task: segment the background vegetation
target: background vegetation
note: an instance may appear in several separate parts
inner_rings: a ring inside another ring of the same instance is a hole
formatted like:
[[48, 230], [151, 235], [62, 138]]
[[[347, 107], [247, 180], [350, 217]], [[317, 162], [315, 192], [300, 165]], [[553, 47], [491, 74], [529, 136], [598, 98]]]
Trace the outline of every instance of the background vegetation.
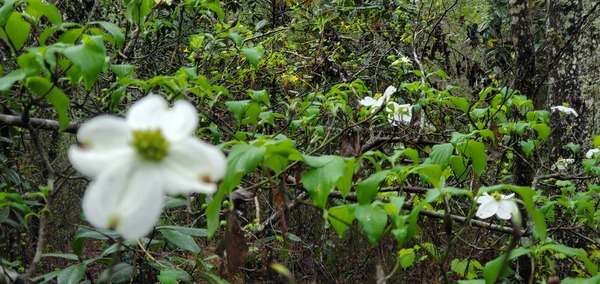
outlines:
[[[72, 283], [110, 282], [119, 283], [413, 283], [496, 283], [598, 283], [600, 258], [598, 161], [586, 151], [599, 147], [597, 37], [598, 4], [584, 1], [470, 1], [390, 1], [174, 0], [67, 1], [3, 0], [0, 9], [0, 93], [0, 145], [0, 282], [22, 281]], [[182, 99], [192, 102], [200, 112], [198, 136], [224, 149], [228, 156], [228, 172], [215, 195], [170, 196], [160, 222], [151, 235], [135, 242], [121, 242], [115, 233], [91, 228], [80, 213], [80, 199], [88, 182], [70, 166], [65, 156], [79, 124], [99, 114], [122, 115], [133, 102], [150, 93], [162, 94], [171, 102]], [[522, 220], [476, 219], [476, 195], [494, 191], [517, 194]], [[411, 123], [392, 123], [384, 106], [373, 112], [357, 103], [366, 96], [379, 97], [390, 85], [398, 88], [390, 100], [412, 106]], [[550, 110], [551, 106], [564, 105], [577, 110], [578, 116]]]

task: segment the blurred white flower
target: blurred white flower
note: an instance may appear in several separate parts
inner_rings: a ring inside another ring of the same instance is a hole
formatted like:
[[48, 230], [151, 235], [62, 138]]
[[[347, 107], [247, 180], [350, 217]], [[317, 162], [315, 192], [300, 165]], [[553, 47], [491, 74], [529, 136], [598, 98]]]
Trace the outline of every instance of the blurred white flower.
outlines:
[[591, 159], [595, 157], [597, 153], [600, 153], [600, 149], [596, 148], [588, 150], [585, 156], [587, 159]]
[[397, 89], [393, 86], [390, 85], [385, 91], [383, 95], [379, 96], [376, 95], [375, 98], [371, 97], [368, 96], [359, 101], [360, 104], [366, 107], [370, 107], [372, 112], [373, 112], [380, 108], [383, 104], [388, 102], [389, 101], [392, 94], [396, 92]]
[[155, 4], [158, 4], [156, 5], [163, 3], [165, 3], [170, 6], [171, 5], [173, 0], [155, 0]]
[[400, 105], [400, 104], [394, 102], [390, 102], [387, 106], [389, 111], [388, 118], [393, 126], [398, 125], [398, 123], [409, 124], [412, 119], [412, 106], [409, 104], [404, 104]]
[[171, 109], [161, 96], [151, 95], [140, 100], [129, 109], [125, 119], [106, 115], [96, 117], [83, 124], [78, 131], [77, 136], [80, 146], [71, 146], [68, 152], [70, 162], [78, 171], [93, 179], [83, 197], [83, 210], [89, 222], [96, 227], [117, 230], [125, 239], [137, 239], [150, 232], [161, 214], [165, 194], [212, 193], [216, 191], [216, 182], [224, 176], [226, 168], [226, 160], [224, 155], [218, 148], [203, 142], [193, 135], [197, 127], [197, 111], [191, 104], [185, 101], [177, 101]]
[[487, 193], [483, 193], [483, 195], [476, 198], [476, 202], [480, 205], [476, 213], [477, 218], [486, 219], [494, 215], [498, 216], [498, 218], [506, 220], [511, 219], [511, 216], [519, 214], [518, 209], [514, 200], [513, 201], [514, 194], [506, 195], [501, 194], [498, 192], [493, 192], [491, 196]]
[[554, 170], [565, 170], [576, 161], [573, 159], [565, 159], [561, 157], [552, 165], [551, 169]]
[[568, 107], [562, 106], [553, 106], [552, 108], [551, 106], [551, 111], [558, 111], [567, 114], [571, 114], [575, 116], [576, 117], [578, 117], [578, 113], [573, 109]]

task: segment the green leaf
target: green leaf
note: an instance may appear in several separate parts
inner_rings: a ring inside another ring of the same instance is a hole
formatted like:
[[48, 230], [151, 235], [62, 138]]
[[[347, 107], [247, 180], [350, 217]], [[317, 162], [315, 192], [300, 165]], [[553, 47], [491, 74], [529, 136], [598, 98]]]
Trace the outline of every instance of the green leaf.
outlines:
[[461, 97], [449, 97], [451, 103], [457, 108], [465, 113], [468, 113], [470, 105], [468, 101], [465, 98]]
[[213, 0], [209, 0], [205, 1], [202, 1], [202, 2], [201, 6], [215, 13], [220, 21], [223, 21], [224, 19], [224, 12], [220, 5], [219, 1]]
[[453, 152], [454, 152], [454, 146], [450, 143], [443, 143], [445, 144], [440, 144], [432, 146], [432, 151], [429, 156], [431, 159], [433, 163], [440, 165], [441, 169], [445, 169], [448, 165]]
[[33, 92], [41, 97], [45, 97], [51, 102], [55, 109], [58, 115], [58, 119], [60, 126], [61, 131], [65, 130], [69, 125], [69, 118], [67, 114], [68, 109], [70, 104], [70, 100], [57, 86], [53, 86], [53, 84], [45, 78], [38, 76], [34, 76], [27, 79], [25, 84], [27, 88]]
[[258, 46], [259, 47], [246, 48], [242, 48], [242, 52], [248, 61], [254, 68], [258, 68], [258, 64], [260, 59], [264, 56], [264, 50], [262, 47]]
[[356, 207], [355, 212], [355, 216], [361, 226], [365, 232], [371, 244], [371, 245], [375, 245], [381, 237], [387, 223], [387, 214], [384, 209], [378, 206], [370, 204], [371, 205], [360, 205]]
[[17, 69], [12, 71], [5, 76], [1, 78], [0, 79], [0, 92], [3, 92], [9, 90], [15, 82], [23, 80], [27, 76], [26, 72], [22, 69]]
[[473, 169], [478, 177], [482, 174], [485, 169], [487, 165], [487, 155], [485, 151], [485, 147], [483, 143], [477, 141], [471, 140], [467, 140], [469, 141], [461, 146], [461, 147], [465, 156], [471, 159], [473, 163]]
[[167, 230], [176, 231], [186, 235], [197, 237], [207, 237], [208, 235], [207, 230], [203, 228], [184, 227], [182, 226], [157, 226], [156, 229], [159, 230], [163, 230], [163, 229]]
[[207, 224], [207, 228], [209, 236], [212, 236], [219, 226], [219, 213], [223, 197], [229, 194], [234, 187], [239, 183], [244, 174], [254, 170], [262, 160], [266, 151], [265, 147], [258, 147], [246, 144], [238, 144], [231, 148], [229, 155], [227, 157], [227, 172], [220, 185], [216, 195], [213, 198], [206, 210]]
[[[106, 279], [108, 283], [129, 283], [134, 275], [134, 270], [132, 265], [127, 263], [117, 263], [111, 270], [108, 269], [104, 271], [98, 279]], [[112, 273], [112, 275], [110, 275], [110, 279], [107, 279], [109, 275], [107, 275], [110, 270]], [[104, 281], [100, 283], [105, 283]]]
[[526, 156], [530, 156], [533, 151], [535, 147], [535, 144], [533, 140], [529, 139], [526, 141], [520, 141], [520, 143], [519, 143], [523, 151], [526, 155]]
[[96, 22], [89, 22], [89, 24], [97, 24], [101, 26], [114, 38], [116, 45], [117, 49], [121, 49], [125, 40], [125, 37], [121, 30], [118, 26], [113, 23], [104, 21], [98, 21]]
[[77, 284], [83, 277], [85, 273], [86, 269], [86, 265], [85, 263], [82, 263], [68, 267], [61, 271], [58, 275], [57, 282], [61, 284]]
[[4, 28], [9, 18], [9, 16], [13, 9], [15, 2], [15, 0], [5, 0], [0, 8], [0, 28]]
[[135, 65], [127, 64], [112, 64], [111, 67], [112, 70], [117, 77], [119, 79], [130, 76], [133, 72], [134, 71], [136, 66]]
[[409, 171], [411, 173], [417, 173], [425, 180], [434, 187], [439, 188], [441, 187], [440, 181], [441, 177], [442, 171], [439, 165], [435, 164], [421, 164], [416, 166]]
[[345, 167], [345, 171], [344, 173], [337, 182], [336, 185], [343, 198], [347, 198], [346, 197], [349, 193], [352, 186], [353, 179], [355, 167], [355, 159], [353, 158], [345, 158], [346, 162]]
[[178, 281], [188, 282], [192, 280], [190, 275], [186, 272], [184, 270], [172, 268], [165, 268], [160, 271], [160, 272], [157, 278], [160, 283], [163, 284], [174, 284], [179, 283]]
[[414, 264], [415, 256], [415, 252], [414, 248], [410, 248], [406, 249], [404, 248], [399, 251], [398, 256], [398, 261], [403, 269], [406, 270], [406, 269]]
[[191, 252], [195, 254], [200, 253], [200, 248], [191, 236], [182, 233], [178, 231], [166, 229], [159, 230], [168, 241], [173, 244], [180, 248]]
[[455, 177], [460, 181], [461, 181], [465, 180], [468, 175], [467, 161], [464, 157], [460, 156], [452, 155], [449, 162]]
[[454, 259], [451, 263], [451, 270], [457, 274], [458, 275], [462, 277], [464, 276], [467, 269], [468, 260], [466, 258], [461, 260], [457, 259]]
[[[483, 272], [484, 278], [486, 283], [496, 283], [496, 280], [503, 278], [509, 273], [509, 269], [504, 269], [504, 275], [498, 275], [501, 269], [504, 260], [506, 256], [503, 254], [497, 258], [487, 263], [484, 268]], [[531, 250], [523, 248], [518, 248], [511, 251], [507, 260], [511, 260], [518, 257], [527, 254]]]
[[265, 157], [265, 162], [269, 168], [273, 169], [276, 173], [280, 173], [288, 164], [288, 161], [291, 160], [297, 161], [302, 160], [302, 156], [296, 149], [292, 140], [288, 138], [280, 140], [271, 140], [264, 144], [266, 148]]
[[332, 156], [328, 155], [326, 156], [313, 157], [309, 156], [303, 156], [304, 161], [311, 167], [302, 177], [302, 181], [314, 204], [319, 208], [324, 209], [330, 192], [334, 189], [338, 181], [345, 173], [345, 162], [343, 158], [338, 156]]
[[60, 25], [62, 21], [61, 15], [58, 11], [57, 7], [53, 5], [45, 3], [40, 0], [27, 0], [28, 4], [25, 10], [27, 14], [32, 16], [37, 19], [41, 19], [41, 16], [45, 16], [53, 25]]
[[23, 20], [22, 15], [17, 12], [12, 12], [8, 18], [4, 27], [4, 29], [0, 29], [0, 36], [8, 43], [12, 50], [12, 46], [16, 49], [12, 51], [15, 52], [21, 49], [29, 36], [31, 25], [27, 21]]
[[102, 36], [91, 36], [83, 35], [82, 40], [82, 44], [69, 47], [64, 49], [64, 55], [76, 66], [77, 66], [82, 73], [85, 83], [86, 89], [89, 91], [99, 76], [105, 63], [106, 51], [103, 43]]
[[579, 258], [583, 262], [586, 269], [590, 275], [598, 275], [598, 269], [597, 265], [592, 262], [588, 257], [586, 250], [574, 248], [563, 245], [557, 244], [546, 244], [539, 248], [538, 251], [540, 253], [547, 250], [551, 250], [562, 253], [568, 256], [575, 256]]
[[539, 124], [534, 124], [532, 127], [537, 133], [539, 137], [543, 140], [546, 140], [548, 137], [551, 131], [550, 127], [548, 125], [541, 123], [537, 123]]
[[244, 174], [251, 172], [257, 167], [264, 157], [266, 151], [266, 147], [258, 147], [246, 144], [239, 144], [232, 147], [227, 158], [227, 172], [221, 183], [219, 190], [225, 190], [227, 194], [238, 184]]
[[249, 90], [249, 94], [253, 101], [257, 102], [261, 102], [265, 104], [266, 106], [270, 106], [271, 105], [270, 102], [269, 95], [267, 91], [263, 89], [264, 90]]
[[242, 100], [240, 101], [226, 101], [225, 104], [228, 110], [231, 111], [234, 116], [238, 122], [239, 123], [241, 122], [245, 115], [247, 107], [250, 102], [250, 100]]
[[73, 254], [55, 253], [45, 253], [41, 255], [43, 256], [41, 257], [54, 257], [66, 259], [76, 261], [79, 259], [77, 255]]
[[334, 229], [340, 238], [341, 238], [348, 227], [355, 220], [354, 211], [354, 205], [350, 205], [346, 204], [347, 205], [342, 205], [334, 207], [328, 208], [328, 219]]
[[389, 170], [386, 170], [378, 172], [361, 181], [357, 184], [357, 197], [359, 204], [364, 205], [370, 203], [374, 198], [379, 190], [380, 183], [388, 176]]
[[154, 1], [150, 0], [126, 0], [127, 9], [126, 10], [126, 16], [127, 20], [140, 26], [143, 27], [147, 16], [151, 10], [154, 3]]

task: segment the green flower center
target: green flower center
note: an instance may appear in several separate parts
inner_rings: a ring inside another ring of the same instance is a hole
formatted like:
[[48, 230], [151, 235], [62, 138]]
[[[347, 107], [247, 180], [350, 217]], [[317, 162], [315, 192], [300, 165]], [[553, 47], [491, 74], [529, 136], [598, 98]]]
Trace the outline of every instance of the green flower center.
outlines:
[[502, 195], [498, 192], [494, 192], [490, 195], [497, 201], [503, 200], [502, 199]]
[[168, 153], [169, 142], [162, 136], [160, 129], [155, 130], [141, 131], [134, 131], [134, 136], [132, 146], [136, 149], [138, 153], [143, 159], [157, 162], [162, 160]]
[[376, 100], [382, 97], [384, 95], [380, 93], [376, 93], [374, 96], [374, 100], [375, 98]]

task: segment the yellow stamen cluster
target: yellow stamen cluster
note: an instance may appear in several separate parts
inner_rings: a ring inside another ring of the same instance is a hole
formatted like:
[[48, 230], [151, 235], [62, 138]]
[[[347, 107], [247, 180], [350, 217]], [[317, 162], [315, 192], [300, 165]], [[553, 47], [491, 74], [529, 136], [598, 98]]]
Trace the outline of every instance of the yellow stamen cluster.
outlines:
[[493, 192], [491, 195], [494, 199], [498, 201], [502, 200], [502, 195], [498, 192]]
[[138, 153], [143, 159], [157, 162], [162, 160], [168, 153], [169, 143], [162, 135], [159, 129], [155, 130], [143, 131], [134, 131], [134, 136], [132, 146], [136, 149]]

